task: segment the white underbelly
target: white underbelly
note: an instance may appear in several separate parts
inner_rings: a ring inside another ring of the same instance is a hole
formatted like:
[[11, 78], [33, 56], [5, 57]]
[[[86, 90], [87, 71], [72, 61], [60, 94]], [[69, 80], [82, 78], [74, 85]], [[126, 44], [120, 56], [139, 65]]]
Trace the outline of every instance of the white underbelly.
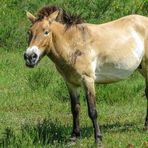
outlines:
[[141, 56], [136, 56], [135, 53], [129, 55], [121, 58], [116, 61], [108, 62], [109, 63], [100, 64], [100, 62], [97, 63], [96, 66], [97, 64], [95, 71], [95, 81], [99, 83], [110, 83], [122, 80], [127, 78], [128, 77], [137, 69], [141, 62], [143, 53], [141, 52], [142, 53]]
[[135, 66], [128, 69], [120, 67], [116, 66], [118, 65], [110, 64], [104, 64], [101, 68], [97, 69], [96, 68], [95, 77], [96, 78], [95, 81], [99, 83], [110, 83], [119, 81], [125, 79], [131, 75], [135, 70], [138, 66], [140, 64], [136, 63], [138, 64], [134, 65]]

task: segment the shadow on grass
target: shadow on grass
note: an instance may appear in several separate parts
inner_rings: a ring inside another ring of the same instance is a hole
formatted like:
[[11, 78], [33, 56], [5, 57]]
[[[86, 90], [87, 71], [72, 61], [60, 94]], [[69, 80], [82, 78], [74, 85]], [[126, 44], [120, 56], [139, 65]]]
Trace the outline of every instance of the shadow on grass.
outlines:
[[116, 133], [122, 133], [124, 132], [135, 131], [141, 132], [144, 131], [140, 128], [139, 128], [137, 124], [133, 122], [127, 122], [123, 123], [117, 122], [116, 123], [110, 124], [106, 124], [101, 126], [102, 131], [105, 133], [105, 132]]
[[[50, 145], [65, 145], [69, 143], [70, 134], [72, 129], [72, 127], [67, 125], [62, 124], [58, 121], [57, 120], [53, 122], [52, 120], [45, 120], [42, 122], [40, 122], [35, 125], [32, 125], [26, 124], [22, 126], [21, 131], [19, 134], [14, 133], [12, 129], [6, 129], [3, 135], [4, 135], [2, 139], [0, 141], [0, 145], [2, 145], [2, 147], [7, 147], [11, 145], [18, 146], [16, 147], [22, 146], [22, 145], [24, 141], [26, 145], [32, 144], [33, 145], [43, 145], [41, 146]], [[105, 133], [109, 132], [110, 133], [115, 132], [119, 133], [122, 132], [135, 131], [135, 130], [141, 132], [143, 131], [136, 126], [135, 127], [135, 123], [126, 123], [122, 124], [118, 122], [118, 123], [102, 125], [101, 128], [102, 132]], [[81, 139], [88, 138], [92, 136], [93, 134], [93, 129], [90, 125], [90, 127], [82, 127], [81, 130]]]

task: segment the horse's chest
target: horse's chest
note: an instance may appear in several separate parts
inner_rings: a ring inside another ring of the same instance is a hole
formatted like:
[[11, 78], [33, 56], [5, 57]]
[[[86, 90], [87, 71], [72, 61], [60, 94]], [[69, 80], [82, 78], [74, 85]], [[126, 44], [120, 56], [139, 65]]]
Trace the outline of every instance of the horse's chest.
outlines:
[[67, 82], [75, 85], [81, 85], [81, 78], [79, 74], [77, 73], [75, 69], [69, 66], [65, 65], [63, 65], [63, 66], [59, 68], [60, 67], [55, 66], [57, 67], [57, 69], [63, 77]]

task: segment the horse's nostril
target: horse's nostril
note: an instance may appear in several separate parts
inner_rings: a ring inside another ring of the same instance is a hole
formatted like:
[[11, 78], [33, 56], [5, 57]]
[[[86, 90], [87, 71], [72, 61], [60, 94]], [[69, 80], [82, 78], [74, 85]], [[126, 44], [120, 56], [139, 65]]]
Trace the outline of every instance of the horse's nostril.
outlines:
[[33, 59], [36, 59], [37, 58], [37, 54], [35, 53], [33, 53], [32, 56]]
[[26, 53], [24, 53], [24, 59], [26, 60], [28, 57]]

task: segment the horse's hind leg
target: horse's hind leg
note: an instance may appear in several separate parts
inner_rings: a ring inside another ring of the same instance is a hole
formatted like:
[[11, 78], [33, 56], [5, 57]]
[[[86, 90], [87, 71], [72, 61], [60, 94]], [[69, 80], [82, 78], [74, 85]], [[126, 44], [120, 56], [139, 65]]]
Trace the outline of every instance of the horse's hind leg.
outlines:
[[147, 83], [145, 90], [145, 92], [147, 100], [147, 111], [145, 121], [145, 129], [148, 130], [148, 85]]
[[145, 129], [148, 130], [148, 64], [145, 69], [145, 75], [144, 73], [145, 78], [146, 88], [145, 89], [145, 93], [147, 101], [147, 111], [145, 121]]
[[145, 80], [145, 85], [146, 85], [145, 89], [145, 93], [147, 101], [147, 108], [145, 121], [145, 125], [144, 125], [146, 130], [148, 130], [148, 60], [146, 60], [144, 59], [141, 64], [141, 66], [139, 70], [140, 73], [144, 76]]
[[145, 129], [148, 130], [148, 35], [145, 40], [145, 55], [142, 62], [143, 75], [145, 78], [146, 85], [145, 92], [146, 97], [147, 101], [147, 112], [146, 110], [147, 114], [146, 112], [145, 125]]

